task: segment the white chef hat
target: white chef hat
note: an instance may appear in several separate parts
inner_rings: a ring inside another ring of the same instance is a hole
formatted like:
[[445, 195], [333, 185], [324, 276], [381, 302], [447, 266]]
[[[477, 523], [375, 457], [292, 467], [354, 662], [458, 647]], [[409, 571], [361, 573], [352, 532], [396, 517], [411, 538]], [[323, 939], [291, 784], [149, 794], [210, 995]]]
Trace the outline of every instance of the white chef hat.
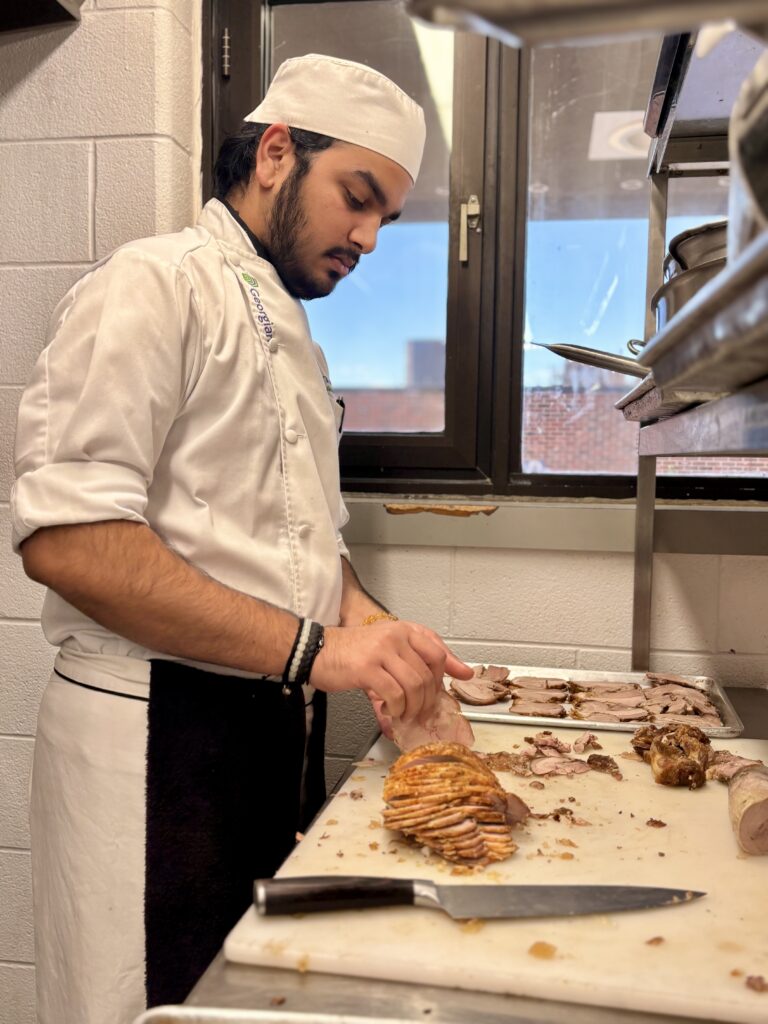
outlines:
[[246, 121], [269, 124], [278, 123], [328, 136], [369, 149], [390, 158], [404, 168], [415, 182], [419, 170], [425, 141], [425, 123], [422, 108], [387, 77], [366, 65], [323, 55], [309, 54], [287, 60], [280, 65], [261, 104], [245, 117]]

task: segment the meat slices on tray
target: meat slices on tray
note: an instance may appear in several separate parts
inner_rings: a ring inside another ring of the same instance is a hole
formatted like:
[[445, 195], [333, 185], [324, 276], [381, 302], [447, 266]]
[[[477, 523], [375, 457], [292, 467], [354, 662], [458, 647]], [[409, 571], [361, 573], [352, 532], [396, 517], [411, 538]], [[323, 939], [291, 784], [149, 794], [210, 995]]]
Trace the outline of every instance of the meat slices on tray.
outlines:
[[515, 715], [530, 717], [563, 718], [566, 716], [566, 710], [563, 704], [550, 703], [541, 701], [530, 701], [523, 699], [514, 700], [508, 711]]
[[536, 690], [511, 687], [506, 691], [513, 700], [518, 699], [530, 702], [545, 703], [561, 702], [568, 699], [568, 691], [563, 689], [555, 688], [547, 690]]
[[469, 680], [461, 680], [451, 679], [450, 688], [451, 693], [461, 701], [469, 705], [478, 706], [491, 705], [507, 697], [507, 688], [500, 683], [476, 677]]
[[526, 676], [519, 676], [510, 679], [508, 685], [515, 688], [533, 690], [540, 690], [555, 689], [568, 690], [568, 685], [567, 681], [561, 678]]
[[572, 713], [572, 717], [580, 720], [591, 721], [632, 722], [648, 720], [648, 711], [642, 707], [628, 707], [624, 705], [611, 703], [607, 701], [583, 701], [575, 704]]

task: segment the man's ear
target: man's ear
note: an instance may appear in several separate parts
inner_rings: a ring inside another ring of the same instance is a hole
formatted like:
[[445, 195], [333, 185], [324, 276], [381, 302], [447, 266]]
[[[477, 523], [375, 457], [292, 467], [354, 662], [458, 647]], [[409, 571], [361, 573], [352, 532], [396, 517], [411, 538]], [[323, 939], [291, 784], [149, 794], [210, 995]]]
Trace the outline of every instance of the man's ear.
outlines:
[[281, 185], [293, 167], [294, 159], [294, 145], [290, 135], [289, 128], [286, 124], [277, 123], [269, 126], [265, 131], [257, 150], [255, 165], [255, 176], [262, 187], [268, 189]]

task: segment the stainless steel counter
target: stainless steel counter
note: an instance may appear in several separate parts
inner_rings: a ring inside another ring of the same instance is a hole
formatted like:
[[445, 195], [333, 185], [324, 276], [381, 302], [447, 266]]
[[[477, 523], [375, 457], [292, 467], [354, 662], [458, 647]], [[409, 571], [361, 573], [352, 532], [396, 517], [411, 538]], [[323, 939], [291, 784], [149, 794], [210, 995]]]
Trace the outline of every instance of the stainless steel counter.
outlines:
[[[214, 1007], [218, 1009], [250, 1011], [270, 1011], [270, 1019], [279, 1022], [283, 1013], [292, 1022], [305, 1019], [310, 1024], [320, 1017], [343, 1024], [384, 1021], [388, 1024], [403, 1024], [426, 1020], [432, 1024], [691, 1024], [690, 1018], [623, 1011], [612, 1009], [444, 988], [425, 987], [367, 979], [229, 964], [220, 953], [185, 1002], [185, 1007]], [[744, 738], [768, 738], [768, 683], [765, 688], [727, 688], [728, 695], [745, 725]], [[236, 1024], [236, 1019], [227, 1016], [228, 1024]]]

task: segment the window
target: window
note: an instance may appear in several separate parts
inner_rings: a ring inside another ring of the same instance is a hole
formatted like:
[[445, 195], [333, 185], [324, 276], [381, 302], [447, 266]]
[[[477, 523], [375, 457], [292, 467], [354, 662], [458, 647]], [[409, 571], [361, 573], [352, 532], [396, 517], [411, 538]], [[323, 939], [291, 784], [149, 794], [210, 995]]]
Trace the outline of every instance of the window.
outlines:
[[[627, 342], [644, 336], [649, 187], [646, 175], [648, 140], [641, 127], [660, 42], [652, 38], [519, 52], [479, 36], [429, 27], [409, 19], [403, 0], [355, 0], [303, 3], [275, 0], [261, 7], [259, 65], [266, 82], [285, 58], [305, 52], [324, 52], [372, 65], [394, 79], [425, 108], [428, 138], [420, 179], [400, 221], [381, 230], [377, 248], [330, 297], [306, 304], [313, 335], [326, 352], [336, 390], [345, 397], [346, 417], [341, 452], [343, 484], [349, 490], [483, 494], [524, 494], [629, 497], [634, 493], [638, 426], [625, 420], [613, 404], [636, 384], [635, 378], [567, 361], [539, 346], [567, 342], [628, 356]], [[700, 485], [702, 472], [766, 475], [766, 465], [749, 459], [708, 468], [689, 460], [660, 461], [660, 496], [739, 495], [740, 482]], [[670, 190], [670, 232], [721, 216], [726, 191], [711, 177], [674, 182]], [[480, 222], [467, 230], [468, 259], [459, 260], [460, 211], [471, 195], [479, 198]], [[235, 91], [212, 101], [231, 121]], [[211, 0], [215, 7], [244, 10], [245, 0]], [[239, 112], [257, 104], [254, 90]]]

